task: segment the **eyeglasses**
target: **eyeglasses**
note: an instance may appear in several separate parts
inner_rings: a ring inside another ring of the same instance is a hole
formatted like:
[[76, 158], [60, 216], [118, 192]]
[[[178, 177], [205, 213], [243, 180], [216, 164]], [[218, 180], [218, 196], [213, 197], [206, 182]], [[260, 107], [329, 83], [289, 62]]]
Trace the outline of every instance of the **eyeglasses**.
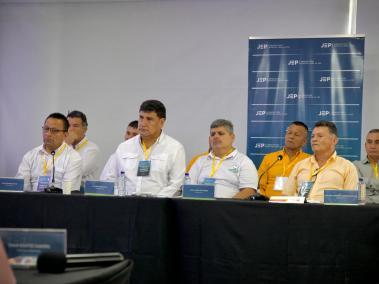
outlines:
[[43, 126], [42, 129], [44, 133], [48, 133], [49, 131], [53, 134], [56, 134], [60, 132], [66, 132], [66, 130], [62, 130], [53, 128], [48, 128], [50, 127]]

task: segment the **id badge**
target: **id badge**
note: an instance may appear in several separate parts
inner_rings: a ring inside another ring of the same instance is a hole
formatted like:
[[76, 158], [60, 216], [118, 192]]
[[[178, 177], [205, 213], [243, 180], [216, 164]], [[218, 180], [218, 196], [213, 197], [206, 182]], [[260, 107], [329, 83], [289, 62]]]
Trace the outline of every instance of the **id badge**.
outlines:
[[151, 161], [149, 160], [141, 160], [143, 161], [139, 161], [137, 173], [137, 176], [149, 176], [150, 174], [151, 165]]
[[277, 178], [276, 176], [275, 183], [273, 189], [273, 190], [278, 191], [282, 191], [286, 182], [287, 182], [288, 178], [289, 177], [284, 177], [278, 176]]
[[51, 176], [44, 175], [46, 176], [39, 176], [38, 179], [37, 188], [37, 192], [44, 192], [45, 188], [49, 187], [50, 186]]
[[215, 183], [216, 179], [214, 178], [204, 178], [203, 182], [201, 183], [204, 185], [215, 185]]
[[307, 198], [314, 184], [314, 182], [310, 181], [304, 181], [301, 185], [299, 191], [298, 196]]

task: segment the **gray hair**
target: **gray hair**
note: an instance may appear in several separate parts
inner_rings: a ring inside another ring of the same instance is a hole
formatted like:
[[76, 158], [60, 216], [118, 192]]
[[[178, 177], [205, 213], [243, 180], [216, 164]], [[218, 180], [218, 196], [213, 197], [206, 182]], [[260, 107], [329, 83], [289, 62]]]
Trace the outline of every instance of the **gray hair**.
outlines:
[[233, 134], [234, 132], [233, 125], [231, 121], [223, 119], [217, 119], [213, 121], [210, 127], [212, 130], [212, 128], [225, 127], [230, 134]]

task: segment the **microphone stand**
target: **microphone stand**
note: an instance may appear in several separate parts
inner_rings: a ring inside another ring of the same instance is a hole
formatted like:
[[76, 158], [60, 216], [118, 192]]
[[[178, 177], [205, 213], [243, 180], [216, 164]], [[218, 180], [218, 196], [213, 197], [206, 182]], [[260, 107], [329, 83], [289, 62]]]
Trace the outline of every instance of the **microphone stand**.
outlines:
[[[258, 180], [258, 184], [257, 186], [259, 190], [259, 186], [261, 178], [267, 173], [269, 169], [273, 167], [277, 162], [283, 159], [283, 157], [282, 155], [278, 155], [277, 159], [261, 174]], [[269, 198], [265, 196], [260, 194], [261, 193], [257, 193], [257, 194], [251, 196], [250, 199], [253, 200], [268, 201], [269, 199]]]
[[44, 191], [47, 193], [63, 193], [63, 190], [60, 188], [55, 187], [55, 157], [55, 151], [51, 151], [53, 167], [52, 170], [52, 185], [50, 186], [45, 188]]

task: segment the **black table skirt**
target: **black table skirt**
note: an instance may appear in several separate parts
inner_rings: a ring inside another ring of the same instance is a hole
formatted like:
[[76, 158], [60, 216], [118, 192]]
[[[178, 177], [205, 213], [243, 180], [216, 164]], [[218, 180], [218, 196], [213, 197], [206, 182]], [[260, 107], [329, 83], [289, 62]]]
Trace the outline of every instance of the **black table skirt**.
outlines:
[[133, 266], [131, 260], [123, 260], [125, 261], [106, 267], [86, 267], [70, 268], [66, 269], [64, 273], [52, 274], [54, 273], [40, 273], [35, 269], [25, 270], [19, 269], [15, 270], [15, 274], [18, 284], [76, 284], [93, 283], [126, 284], [130, 283], [130, 276]]
[[0, 227], [37, 228], [66, 228], [68, 232], [68, 252], [73, 253], [119, 251], [135, 261], [132, 283], [323, 283], [379, 283], [377, 274], [379, 263], [379, 206], [374, 205], [358, 206], [328, 206], [316, 204], [270, 204], [262, 202], [234, 201], [227, 200], [203, 201], [174, 199], [71, 196], [25, 193], [0, 193]]

